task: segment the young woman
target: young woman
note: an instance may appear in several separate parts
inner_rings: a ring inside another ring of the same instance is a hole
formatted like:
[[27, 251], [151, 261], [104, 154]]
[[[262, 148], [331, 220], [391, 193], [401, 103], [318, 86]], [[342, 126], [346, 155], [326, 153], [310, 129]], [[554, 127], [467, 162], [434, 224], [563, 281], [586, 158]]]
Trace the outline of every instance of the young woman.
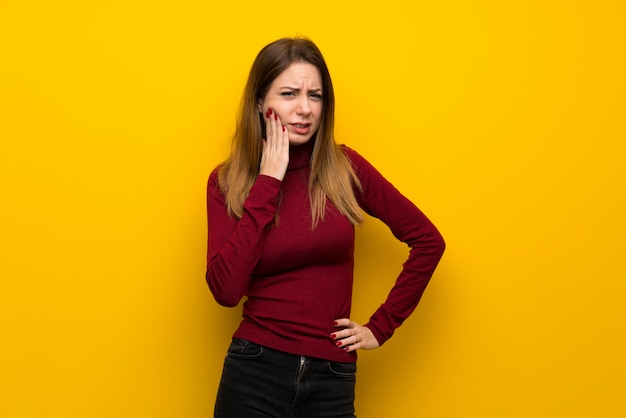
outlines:
[[[334, 138], [334, 96], [332, 83], [325, 61], [315, 44], [305, 38], [284, 38], [267, 45], [257, 55], [247, 81], [229, 159], [211, 173], [208, 184], [208, 220], [209, 236], [206, 280], [217, 302], [226, 306], [237, 306], [244, 296], [243, 319], [228, 350], [215, 406], [215, 417], [354, 417], [354, 393], [357, 351], [377, 348], [391, 337], [394, 331], [414, 310], [444, 251], [444, 240], [424, 214], [354, 150], [336, 144]], [[382, 220], [398, 239], [408, 244], [410, 253], [401, 273], [385, 301], [364, 326], [350, 320], [354, 257], [354, 226], [364, 221], [362, 211]]]

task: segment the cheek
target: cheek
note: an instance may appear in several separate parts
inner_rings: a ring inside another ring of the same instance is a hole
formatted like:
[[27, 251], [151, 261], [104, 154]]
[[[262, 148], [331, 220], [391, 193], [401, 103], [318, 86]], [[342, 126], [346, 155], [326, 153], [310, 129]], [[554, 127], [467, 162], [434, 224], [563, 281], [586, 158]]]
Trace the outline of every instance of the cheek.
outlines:
[[318, 109], [316, 109], [315, 114], [316, 123], [319, 125], [321, 121], [323, 112], [322, 113], [322, 108], [320, 105]]
[[285, 105], [277, 101], [266, 100], [263, 107], [263, 112], [267, 112], [271, 107], [278, 115], [282, 117], [283, 113], [285, 113]]

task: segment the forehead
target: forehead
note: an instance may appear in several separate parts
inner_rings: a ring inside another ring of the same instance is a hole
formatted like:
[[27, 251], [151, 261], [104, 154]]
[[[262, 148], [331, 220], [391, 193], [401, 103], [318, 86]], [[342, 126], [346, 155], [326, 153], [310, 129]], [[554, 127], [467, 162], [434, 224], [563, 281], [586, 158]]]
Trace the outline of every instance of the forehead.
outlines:
[[297, 62], [293, 63], [277, 76], [272, 85], [279, 87], [290, 86], [294, 87], [303, 85], [303, 84], [309, 87], [321, 88], [321, 76], [317, 67], [312, 64], [305, 62]]

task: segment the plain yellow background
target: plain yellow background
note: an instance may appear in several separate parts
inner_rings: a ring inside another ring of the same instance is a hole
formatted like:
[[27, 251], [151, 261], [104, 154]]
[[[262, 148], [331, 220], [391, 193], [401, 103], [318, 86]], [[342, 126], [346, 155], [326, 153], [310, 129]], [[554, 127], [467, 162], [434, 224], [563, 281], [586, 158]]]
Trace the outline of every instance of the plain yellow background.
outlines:
[[[34, 1], [0, 0], [0, 414], [1, 418], [210, 417], [225, 350], [241, 313], [216, 305], [204, 281], [206, 241], [205, 186], [209, 171], [227, 155], [240, 95], [253, 58], [262, 46], [281, 36], [309, 35], [324, 52], [337, 90], [337, 140], [358, 150], [430, 216], [446, 238], [448, 249], [417, 311], [384, 347], [360, 355], [356, 405], [358, 417], [500, 418], [505, 417], [626, 417], [626, 269], [625, 265], [626, 13], [622, 0], [434, 1], [211, 2], [207, 1]], [[408, 253], [377, 220], [370, 219], [358, 231], [354, 320], [364, 323], [384, 298]]]

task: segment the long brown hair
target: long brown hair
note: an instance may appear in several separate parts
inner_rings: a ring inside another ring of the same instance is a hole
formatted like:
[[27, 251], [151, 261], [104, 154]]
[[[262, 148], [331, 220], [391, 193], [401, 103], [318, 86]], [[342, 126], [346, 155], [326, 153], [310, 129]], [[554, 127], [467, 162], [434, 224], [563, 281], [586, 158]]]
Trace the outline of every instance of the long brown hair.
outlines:
[[226, 198], [226, 202], [229, 212], [239, 218], [242, 216], [244, 202], [259, 173], [259, 167], [262, 151], [262, 126], [257, 104], [265, 96], [274, 80], [293, 63], [304, 62], [314, 65], [320, 71], [322, 83], [322, 113], [319, 128], [314, 136], [315, 142], [311, 160], [311, 172], [309, 182], [309, 193], [313, 228], [324, 218], [327, 197], [336, 208], [354, 224], [362, 223], [363, 215], [355, 197], [354, 188], [360, 189], [361, 185], [348, 159], [334, 140], [334, 92], [330, 75], [324, 59], [318, 47], [309, 39], [298, 37], [280, 39], [265, 46], [258, 54], [253, 64], [244, 90], [235, 133], [232, 142], [231, 155], [219, 170], [219, 186]]

